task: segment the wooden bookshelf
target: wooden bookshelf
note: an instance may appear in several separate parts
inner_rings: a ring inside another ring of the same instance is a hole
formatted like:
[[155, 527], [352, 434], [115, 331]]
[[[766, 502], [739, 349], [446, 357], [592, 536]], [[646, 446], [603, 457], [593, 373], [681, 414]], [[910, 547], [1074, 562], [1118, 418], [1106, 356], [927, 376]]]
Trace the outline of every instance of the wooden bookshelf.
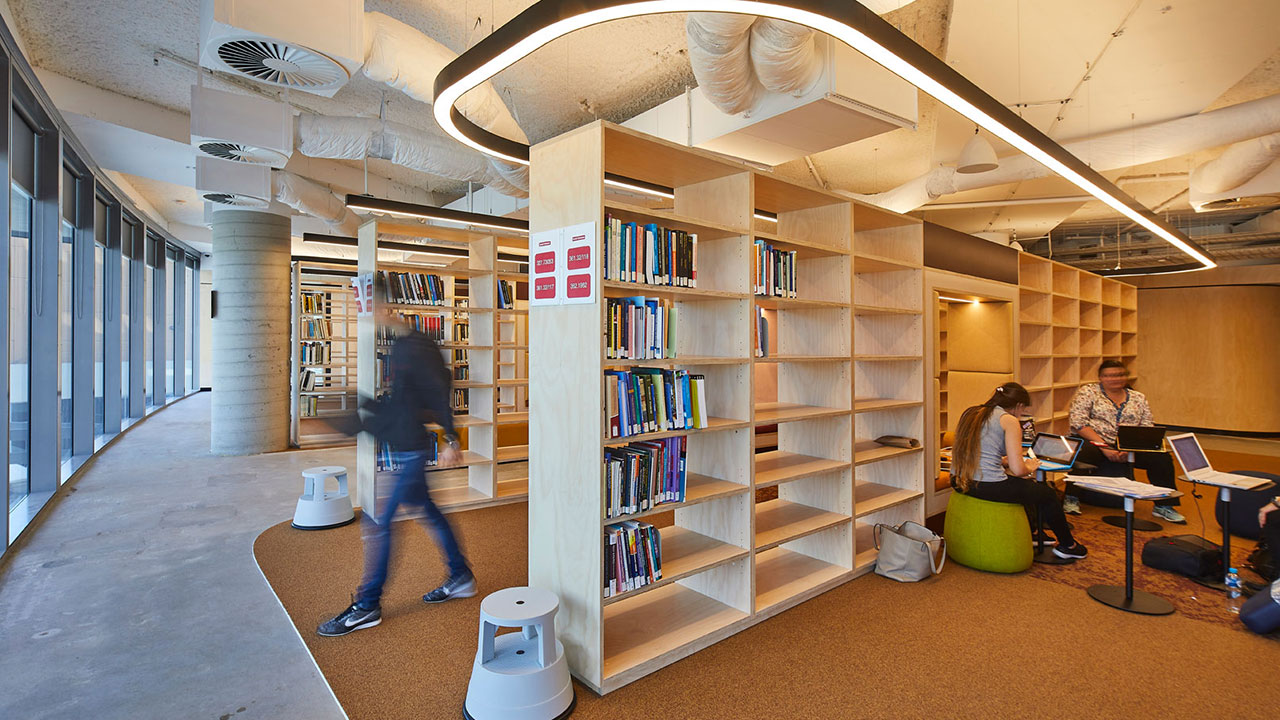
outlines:
[[[374, 308], [387, 308], [405, 316], [428, 316], [441, 319], [443, 339], [440, 344], [446, 366], [453, 372], [454, 422], [464, 452], [460, 467], [432, 473], [433, 499], [448, 510], [516, 502], [527, 498], [528, 472], [524, 427], [528, 419], [527, 388], [527, 305], [520, 299], [526, 275], [516, 263], [497, 260], [499, 245], [505, 251], [527, 249], [527, 239], [483, 232], [440, 228], [423, 223], [373, 220], [359, 228], [358, 273], [385, 271], [421, 273], [441, 277], [444, 293], [443, 306], [391, 302], [375, 296]], [[389, 472], [377, 468], [377, 443], [364, 433], [357, 438], [357, 503], [372, 516], [390, 493]], [[356, 319], [357, 385], [360, 394], [375, 397], [381, 392], [378, 356], [389, 352], [389, 344], [377, 340], [375, 313]], [[379, 238], [391, 232], [402, 242], [407, 235], [426, 249], [447, 237], [450, 248], [464, 244], [468, 255], [446, 264], [402, 263], [403, 253], [377, 249]], [[512, 284], [514, 308], [498, 308], [498, 279]], [[503, 438], [516, 438], [515, 450], [503, 445]]]
[[[873, 439], [891, 433], [921, 438], [924, 425], [922, 223], [821, 190], [796, 185], [715, 154], [669, 143], [601, 121], [532, 147], [531, 233], [591, 222], [597, 227], [597, 255], [603, 251], [604, 216], [697, 233], [697, 288], [676, 288], [602, 279], [591, 304], [534, 306], [529, 312], [529, 583], [551, 590], [576, 611], [561, 618], [557, 628], [574, 676], [599, 693], [607, 693], [869, 570], [874, 545], [856, 537], [855, 524], [898, 518], [923, 521], [923, 451], [879, 446]], [[686, 499], [628, 516], [632, 520], [670, 513], [672, 524], [660, 526], [663, 579], [605, 599], [602, 528], [624, 518], [603, 518], [603, 448], [676, 436], [688, 438]], [[709, 427], [606, 438], [604, 369], [635, 367], [677, 368], [706, 376]], [[656, 361], [618, 361], [603, 357], [604, 299], [625, 296], [659, 297], [679, 311], [676, 356]], [[755, 296], [752, 262], [757, 241], [795, 254], [795, 298]], [[642, 200], [602, 183], [606, 172], [672, 188], [675, 198]], [[755, 358], [757, 314], [767, 319], [768, 354]], [[760, 488], [770, 488], [769, 500], [756, 500]], [[776, 222], [755, 217], [758, 210], [776, 217]]]
[[1137, 289], [1130, 285], [1023, 252], [1019, 256], [1019, 303], [1018, 380], [1029, 389], [1032, 400], [1032, 412], [1040, 431], [1070, 433], [1067, 415], [1071, 399], [1080, 386], [1095, 382], [1099, 365], [1104, 359], [1120, 359], [1126, 362], [1135, 376], [1137, 356]]
[[[332, 430], [325, 420], [354, 410], [356, 400], [356, 348], [353, 339], [356, 320], [348, 269], [336, 264], [294, 261], [291, 268], [292, 302], [290, 435], [292, 445], [301, 448], [334, 447], [355, 444], [354, 439]], [[313, 387], [304, 390], [302, 380], [307, 372], [315, 377]], [[319, 323], [327, 328], [322, 337], [310, 335]], [[323, 353], [323, 362], [314, 355], [317, 349]]]

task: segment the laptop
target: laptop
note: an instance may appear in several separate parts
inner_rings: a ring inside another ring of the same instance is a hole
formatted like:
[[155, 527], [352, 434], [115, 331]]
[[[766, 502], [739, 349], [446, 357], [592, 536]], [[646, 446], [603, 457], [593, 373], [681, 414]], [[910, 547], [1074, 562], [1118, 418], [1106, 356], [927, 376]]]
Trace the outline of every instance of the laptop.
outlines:
[[1194, 482], [1202, 482], [1210, 484], [1248, 490], [1267, 485], [1272, 481], [1266, 479], [1221, 472], [1213, 470], [1194, 433], [1169, 436], [1168, 440], [1174, 454], [1183, 468], [1187, 477]]
[[1040, 468], [1049, 471], [1062, 471], [1069, 470], [1075, 462], [1083, 443], [1082, 438], [1041, 433], [1037, 433], [1035, 440], [1032, 444], [1031, 451], [1034, 457], [1040, 461]]
[[1167, 428], [1156, 426], [1136, 426], [1122, 425], [1117, 427], [1117, 448], [1122, 451], [1131, 452], [1163, 452], [1163, 443]]

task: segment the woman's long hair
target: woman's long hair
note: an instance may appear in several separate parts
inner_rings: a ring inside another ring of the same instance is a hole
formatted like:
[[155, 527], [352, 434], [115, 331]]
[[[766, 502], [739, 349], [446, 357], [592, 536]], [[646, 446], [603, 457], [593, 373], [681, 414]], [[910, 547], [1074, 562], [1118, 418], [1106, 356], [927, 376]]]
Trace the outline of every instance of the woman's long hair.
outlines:
[[1031, 405], [1028, 391], [1020, 384], [1009, 382], [997, 388], [991, 397], [982, 405], [970, 407], [964, 411], [957, 425], [952, 453], [952, 482], [961, 492], [968, 492], [971, 488], [980, 462], [981, 440], [983, 428], [997, 407], [1009, 410], [1020, 404]]

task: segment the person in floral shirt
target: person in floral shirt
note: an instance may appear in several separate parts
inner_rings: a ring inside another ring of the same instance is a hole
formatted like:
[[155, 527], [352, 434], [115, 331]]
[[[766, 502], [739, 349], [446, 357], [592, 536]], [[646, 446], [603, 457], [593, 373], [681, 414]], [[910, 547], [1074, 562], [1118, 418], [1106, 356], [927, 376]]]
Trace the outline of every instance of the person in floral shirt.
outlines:
[[[1097, 472], [1101, 475], [1131, 475], [1128, 452], [1116, 450], [1118, 425], [1153, 426], [1152, 412], [1144, 394], [1129, 387], [1129, 371], [1120, 361], [1106, 360], [1099, 366], [1099, 383], [1081, 386], [1071, 401], [1069, 421], [1071, 430], [1096, 446], [1102, 457], [1092, 456], [1101, 463]], [[1133, 467], [1145, 469], [1152, 485], [1176, 489], [1174, 465], [1168, 452], [1135, 452]], [[1185, 524], [1186, 520], [1175, 507], [1180, 502], [1176, 497], [1156, 501], [1153, 515], [1176, 524]], [[1064, 500], [1064, 511], [1070, 514], [1080, 514], [1078, 499], [1069, 493]], [[1082, 455], [1081, 459], [1087, 462], [1094, 461]]]

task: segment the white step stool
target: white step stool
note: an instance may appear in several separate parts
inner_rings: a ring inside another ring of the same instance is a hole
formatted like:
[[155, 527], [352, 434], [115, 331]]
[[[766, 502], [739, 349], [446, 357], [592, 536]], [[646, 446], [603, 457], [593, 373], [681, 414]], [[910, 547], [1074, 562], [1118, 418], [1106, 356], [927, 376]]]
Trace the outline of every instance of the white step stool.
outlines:
[[[576, 705], [576, 698], [562, 644], [555, 639], [554, 619], [558, 609], [558, 597], [549, 591], [526, 587], [512, 587], [492, 593], [481, 601], [479, 643], [464, 707], [464, 716], [469, 720], [558, 720], [569, 717]], [[498, 627], [521, 628], [522, 632], [495, 636]]]
[[[316, 530], [338, 527], [353, 522], [355, 518], [352, 502], [349, 494], [346, 468], [341, 466], [320, 466], [303, 470], [304, 490], [297, 503], [291, 527], [306, 530]], [[338, 490], [334, 492], [327, 492], [326, 487], [328, 477], [334, 477], [338, 482]]]

